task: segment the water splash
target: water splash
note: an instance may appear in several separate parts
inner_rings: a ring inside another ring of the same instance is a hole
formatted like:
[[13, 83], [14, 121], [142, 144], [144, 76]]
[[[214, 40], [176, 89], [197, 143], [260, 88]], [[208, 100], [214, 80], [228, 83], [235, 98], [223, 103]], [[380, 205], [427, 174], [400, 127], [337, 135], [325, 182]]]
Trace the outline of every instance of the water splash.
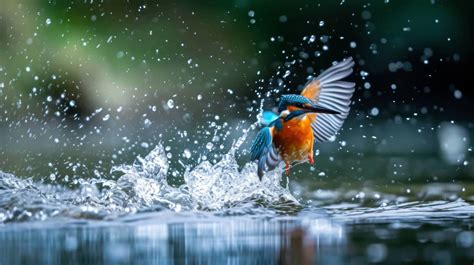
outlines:
[[13, 175], [0, 172], [0, 222], [38, 220], [42, 220], [53, 217], [84, 218], [91, 219], [109, 219], [132, 213], [150, 211], [211, 211], [217, 214], [230, 211], [234, 214], [242, 213], [249, 214], [253, 211], [261, 213], [262, 209], [277, 209], [281, 206], [293, 208], [299, 205], [297, 201], [288, 190], [280, 185], [282, 173], [279, 169], [268, 173], [264, 176], [263, 181], [259, 181], [254, 163], [248, 163], [240, 170], [234, 155], [242, 141], [238, 141], [234, 146], [220, 161], [215, 164], [205, 161], [184, 173], [184, 184], [178, 187], [171, 186], [167, 180], [169, 165], [165, 150], [160, 143], [145, 157], [137, 157], [133, 165], [123, 165], [112, 168], [111, 173], [120, 175], [117, 180], [102, 178], [78, 179], [79, 186], [73, 190], [60, 185], [45, 184], [41, 182], [35, 182], [29, 179], [21, 179]]
[[184, 184], [175, 187], [167, 181], [170, 164], [164, 147], [159, 143], [146, 157], [139, 157], [130, 165], [122, 165], [112, 168], [111, 172], [116, 178], [110, 176], [106, 177], [74, 180], [77, 184], [74, 188], [19, 178], [14, 175], [0, 172], [0, 223], [42, 220], [54, 218], [114, 220], [118, 217], [136, 219], [143, 218], [146, 212], [167, 216], [182, 212], [196, 216], [248, 216], [273, 217], [297, 213], [303, 216], [318, 209], [342, 221], [378, 217], [383, 220], [389, 217], [395, 219], [412, 213], [419, 213], [423, 209], [427, 213], [412, 215], [424, 220], [432, 217], [432, 209], [443, 211], [442, 215], [472, 216], [474, 209], [460, 197], [464, 189], [461, 185], [453, 185], [440, 187], [432, 184], [424, 186], [418, 193], [417, 197], [406, 197], [412, 194], [391, 194], [365, 188], [361, 190], [323, 190], [296, 182], [292, 183], [292, 190], [309, 200], [303, 208], [286, 187], [282, 186], [282, 168], [267, 172], [262, 181], [257, 178], [255, 162], [247, 163], [241, 169], [234, 156], [247, 134], [245, 134], [234, 143], [230, 151], [216, 163], [205, 161], [183, 173]]

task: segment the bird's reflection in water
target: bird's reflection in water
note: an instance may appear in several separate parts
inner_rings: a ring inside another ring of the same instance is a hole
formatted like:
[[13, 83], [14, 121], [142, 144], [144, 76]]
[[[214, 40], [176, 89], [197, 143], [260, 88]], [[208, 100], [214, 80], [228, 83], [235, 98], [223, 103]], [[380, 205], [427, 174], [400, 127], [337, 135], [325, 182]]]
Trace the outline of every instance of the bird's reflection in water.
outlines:
[[288, 243], [284, 244], [281, 249], [280, 252], [279, 264], [285, 265], [288, 264], [313, 264], [315, 257], [315, 242], [311, 238], [307, 238], [305, 229], [299, 228], [295, 228], [294, 230], [290, 231], [288, 241]]
[[326, 219], [316, 219], [312, 220], [306, 220], [302, 225], [289, 230], [283, 238], [284, 242], [279, 251], [279, 264], [343, 264], [343, 246], [345, 246], [346, 236], [342, 226]]

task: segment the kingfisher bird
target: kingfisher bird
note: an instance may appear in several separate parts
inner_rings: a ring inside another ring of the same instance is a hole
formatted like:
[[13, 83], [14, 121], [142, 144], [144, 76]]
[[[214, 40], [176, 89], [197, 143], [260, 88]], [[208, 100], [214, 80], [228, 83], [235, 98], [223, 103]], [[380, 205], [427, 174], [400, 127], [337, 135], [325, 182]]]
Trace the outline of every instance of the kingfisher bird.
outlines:
[[278, 114], [268, 111], [263, 112], [260, 120], [264, 128], [260, 130], [251, 148], [251, 161], [257, 161], [259, 178], [262, 179], [265, 172], [275, 169], [283, 160], [286, 173], [288, 176], [290, 165], [296, 162], [303, 162], [308, 161], [314, 165], [313, 152], [314, 141], [321, 142], [334, 141], [336, 134], [342, 126], [350, 110], [351, 99], [355, 89], [355, 83], [341, 80], [352, 74], [354, 64], [353, 59], [350, 57], [333, 65], [323, 72], [319, 76], [308, 81], [300, 94], [290, 94], [281, 96], [278, 108]]

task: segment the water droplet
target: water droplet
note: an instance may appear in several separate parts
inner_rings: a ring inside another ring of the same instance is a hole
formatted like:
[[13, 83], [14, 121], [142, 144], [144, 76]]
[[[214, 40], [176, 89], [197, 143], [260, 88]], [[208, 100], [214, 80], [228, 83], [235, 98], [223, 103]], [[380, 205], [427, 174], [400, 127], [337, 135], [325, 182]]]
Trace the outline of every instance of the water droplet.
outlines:
[[183, 153], [183, 156], [188, 159], [191, 158], [191, 151], [189, 149], [185, 149]]
[[148, 118], [144, 120], [144, 123], [145, 127], [149, 127], [152, 123]]
[[174, 107], [174, 103], [173, 99], [169, 99], [167, 102], [167, 106], [169, 109], [173, 109]]
[[371, 115], [373, 116], [377, 116], [379, 113], [379, 109], [377, 107], [373, 107], [370, 112]]
[[206, 145], [206, 147], [209, 151], [210, 150], [214, 147], [214, 144], [210, 142], [209, 141]]
[[279, 17], [279, 22], [284, 23], [288, 21], [288, 19], [286, 15], [283, 15]]
[[105, 121], [107, 121], [110, 117], [109, 113], [108, 115], [107, 113], [103, 118], [102, 120]]
[[455, 90], [454, 93], [454, 97], [457, 99], [461, 99], [462, 97], [463, 96], [461, 91], [459, 90]]
[[50, 25], [52, 22], [50, 18], [47, 18], [46, 21], [46, 25]]

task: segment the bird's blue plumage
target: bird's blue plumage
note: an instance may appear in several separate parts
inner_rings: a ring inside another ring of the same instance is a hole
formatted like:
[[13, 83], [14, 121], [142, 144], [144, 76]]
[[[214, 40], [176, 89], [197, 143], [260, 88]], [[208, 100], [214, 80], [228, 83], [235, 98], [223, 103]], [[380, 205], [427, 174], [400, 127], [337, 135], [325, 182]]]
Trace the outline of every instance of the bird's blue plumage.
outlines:
[[[293, 128], [291, 124], [285, 127], [285, 123], [306, 114], [312, 114], [310, 121], [310, 127], [315, 140], [321, 142], [331, 141], [342, 126], [343, 123], [349, 113], [352, 95], [355, 89], [355, 84], [351, 82], [343, 81], [343, 79], [349, 76], [353, 71], [354, 62], [352, 58], [348, 58], [343, 61], [333, 65], [323, 72], [317, 77], [310, 80], [305, 86], [301, 95], [296, 94], [282, 95], [278, 107], [278, 115], [266, 110], [262, 115], [261, 122], [265, 127], [260, 131], [251, 148], [251, 160], [257, 160], [258, 170], [258, 175], [261, 179], [265, 171], [269, 171], [275, 169], [283, 160], [280, 151], [285, 155], [285, 147], [290, 144], [290, 137], [284, 137], [282, 141], [280, 135], [290, 132], [290, 136]], [[284, 157], [286, 165], [293, 162], [293, 158]], [[277, 140], [278, 147], [274, 147], [273, 138], [274, 136]], [[298, 133], [291, 136], [295, 137], [299, 137], [299, 131], [295, 131]], [[310, 161], [312, 161], [312, 153], [309, 153]], [[283, 128], [288, 128], [288, 131], [282, 131]], [[310, 151], [313, 146], [311, 141]]]
[[261, 120], [262, 125], [267, 126], [271, 126], [271, 125], [275, 120], [279, 118], [280, 117], [276, 114], [270, 111], [265, 111], [262, 113]]
[[283, 127], [282, 120], [281, 122], [280, 116], [270, 111], [265, 111], [262, 113], [261, 120], [261, 124], [267, 127], [275, 127], [279, 130]]
[[292, 106], [301, 107], [306, 104], [312, 105], [314, 102], [311, 100], [301, 95], [294, 94], [291, 94], [287, 95], [283, 95], [280, 100], [279, 106], [278, 107], [278, 111], [281, 112], [288, 108], [287, 107], [291, 105]]
[[272, 125], [278, 130], [281, 130], [283, 127], [283, 123], [281, 119], [279, 118], [275, 120]]
[[263, 127], [265, 128], [261, 129], [256, 138], [252, 146], [251, 151], [251, 159], [253, 160], [257, 160], [261, 157], [265, 150], [268, 146], [271, 146], [272, 142], [272, 138], [271, 134], [270, 129], [269, 127]]
[[[251, 160], [258, 160], [258, 175], [261, 180], [265, 170], [271, 170], [277, 167], [281, 160], [280, 156], [274, 147], [272, 141], [272, 135], [270, 127], [264, 127], [258, 134], [251, 148]], [[280, 119], [277, 120], [281, 123]]]

